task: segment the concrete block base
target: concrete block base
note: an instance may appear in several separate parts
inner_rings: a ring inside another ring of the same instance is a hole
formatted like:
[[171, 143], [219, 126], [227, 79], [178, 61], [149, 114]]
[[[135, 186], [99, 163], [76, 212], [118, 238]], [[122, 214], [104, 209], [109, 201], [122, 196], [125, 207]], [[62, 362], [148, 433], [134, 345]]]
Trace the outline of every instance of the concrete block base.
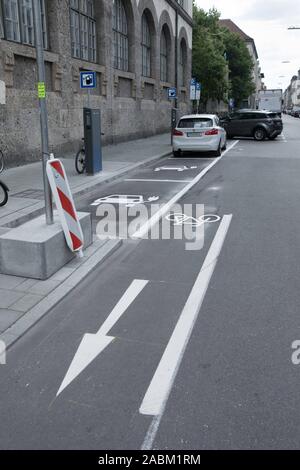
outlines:
[[[41, 216], [24, 224], [10, 230], [7, 233], [0, 235], [0, 273], [43, 280], [47, 279], [60, 269], [67, 263], [75, 257], [76, 255], [70, 251], [66, 243], [64, 235], [59, 219], [58, 215], [55, 211], [54, 216], [54, 224], [50, 226], [46, 226], [45, 216]], [[85, 243], [84, 248], [88, 247], [92, 242], [92, 222], [90, 213], [78, 213], [83, 232]]]

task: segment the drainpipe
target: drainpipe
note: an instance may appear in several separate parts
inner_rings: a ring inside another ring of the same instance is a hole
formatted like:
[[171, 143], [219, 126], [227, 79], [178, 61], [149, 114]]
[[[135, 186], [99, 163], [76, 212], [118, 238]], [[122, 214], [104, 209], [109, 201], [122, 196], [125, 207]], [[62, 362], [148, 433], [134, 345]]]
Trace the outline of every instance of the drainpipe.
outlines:
[[[178, 97], [178, 54], [178, 10], [176, 6], [176, 10], [175, 29], [175, 85], [177, 92], [177, 97]], [[178, 104], [178, 98], [175, 99], [175, 107], [177, 110]]]
[[176, 98], [174, 101], [174, 107], [172, 107], [171, 112], [171, 145], [173, 145], [173, 131], [175, 128], [177, 123], [178, 115], [177, 111], [178, 105], [178, 11], [176, 6], [175, 12], [176, 16], [175, 23], [175, 76]]

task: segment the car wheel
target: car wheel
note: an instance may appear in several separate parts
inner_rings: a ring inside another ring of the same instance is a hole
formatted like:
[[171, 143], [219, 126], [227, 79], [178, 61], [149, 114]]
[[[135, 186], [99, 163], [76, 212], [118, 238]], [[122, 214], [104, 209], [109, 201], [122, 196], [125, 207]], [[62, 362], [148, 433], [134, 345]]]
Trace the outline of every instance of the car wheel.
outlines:
[[259, 141], [263, 141], [266, 137], [266, 130], [260, 127], [254, 130], [254, 134], [253, 135], [255, 140]]
[[179, 150], [177, 151], [173, 151], [173, 156], [176, 158], [181, 157], [182, 152]]
[[221, 140], [220, 140], [218, 148], [216, 152], [215, 153], [216, 157], [220, 157], [222, 155], [221, 144]]
[[224, 152], [227, 148], [227, 144], [226, 139], [223, 147], [222, 149]]
[[227, 139], [232, 140], [234, 136], [229, 134], [227, 134]]

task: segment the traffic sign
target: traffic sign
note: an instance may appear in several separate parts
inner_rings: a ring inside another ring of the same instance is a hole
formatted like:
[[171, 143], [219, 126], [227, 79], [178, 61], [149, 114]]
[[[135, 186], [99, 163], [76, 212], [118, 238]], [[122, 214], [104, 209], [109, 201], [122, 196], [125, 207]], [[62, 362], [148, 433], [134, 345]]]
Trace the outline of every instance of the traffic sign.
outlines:
[[229, 101], [229, 106], [232, 110], [234, 108], [235, 104], [235, 100], [232, 98], [230, 98]]
[[38, 82], [38, 98], [41, 99], [45, 99], [46, 97], [46, 89], [45, 82]]
[[97, 84], [96, 72], [80, 72], [80, 87], [83, 89], [91, 89], [96, 88]]
[[172, 88], [168, 88], [168, 98], [171, 99], [176, 99], [177, 97], [177, 89], [174, 87], [170, 87]]
[[197, 83], [195, 79], [191, 79], [190, 84], [190, 100], [196, 100], [196, 83]]
[[199, 101], [200, 101], [201, 95], [201, 90], [202, 88], [201, 83], [197, 82], [196, 85], [196, 100]]

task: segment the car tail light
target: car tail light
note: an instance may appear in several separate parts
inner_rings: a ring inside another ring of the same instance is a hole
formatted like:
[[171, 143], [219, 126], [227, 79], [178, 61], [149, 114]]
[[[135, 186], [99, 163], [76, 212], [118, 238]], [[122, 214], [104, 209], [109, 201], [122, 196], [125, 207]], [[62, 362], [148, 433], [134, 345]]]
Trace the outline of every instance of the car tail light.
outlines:
[[173, 136], [183, 136], [184, 134], [183, 132], [176, 129], [174, 129], [173, 132]]
[[210, 130], [205, 132], [205, 135], [210, 135], [208, 136], [213, 135], [218, 135], [219, 131], [219, 130], [214, 128]]

